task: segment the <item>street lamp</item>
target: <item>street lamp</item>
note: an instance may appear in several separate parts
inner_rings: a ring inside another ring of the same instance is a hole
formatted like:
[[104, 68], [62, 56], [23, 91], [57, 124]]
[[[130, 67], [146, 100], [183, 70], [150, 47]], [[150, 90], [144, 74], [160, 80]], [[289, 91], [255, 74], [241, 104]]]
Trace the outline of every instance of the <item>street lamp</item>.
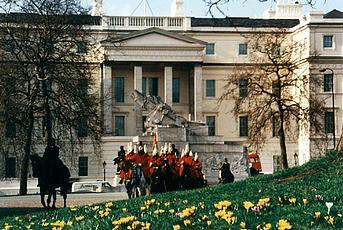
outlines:
[[335, 135], [335, 108], [334, 91], [334, 71], [330, 68], [325, 68], [318, 71], [322, 73], [323, 73], [327, 71], [331, 71], [332, 76], [331, 78], [331, 82], [332, 86], [331, 84], [332, 100], [332, 104], [333, 120], [333, 148], [335, 148], [335, 142], [336, 144], [335, 138], [336, 140]]
[[299, 162], [298, 161], [298, 155], [295, 151], [294, 156], [294, 165], [297, 166]]
[[106, 175], [105, 177], [106, 173], [106, 164], [107, 164], [105, 160], [102, 164], [103, 166], [103, 177], [105, 182], [106, 180]]

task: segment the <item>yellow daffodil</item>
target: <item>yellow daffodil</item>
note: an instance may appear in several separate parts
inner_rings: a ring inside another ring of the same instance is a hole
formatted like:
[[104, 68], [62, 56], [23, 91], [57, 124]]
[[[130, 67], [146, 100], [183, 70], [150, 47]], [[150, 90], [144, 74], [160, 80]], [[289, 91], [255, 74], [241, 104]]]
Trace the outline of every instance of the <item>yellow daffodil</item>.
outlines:
[[215, 208], [220, 209], [226, 209], [231, 206], [232, 203], [230, 201], [224, 200], [225, 201], [221, 201], [215, 204], [214, 205]]
[[140, 207], [141, 211], [143, 211], [147, 209], [145, 206], [141, 206], [143, 207]]
[[244, 201], [243, 204], [244, 207], [247, 211], [253, 207], [254, 205], [252, 202], [248, 201]]
[[84, 220], [84, 216], [79, 216], [75, 217], [76, 221], [80, 221]]
[[289, 202], [293, 204], [297, 203], [296, 202], [296, 198], [289, 198]]
[[240, 221], [240, 229], [246, 229], [246, 223], [242, 221], [241, 223]]
[[113, 203], [111, 202], [109, 202], [105, 204], [105, 207], [108, 208], [113, 206]]
[[191, 221], [189, 220], [184, 220], [184, 225], [186, 226], [191, 224]]
[[173, 228], [173, 230], [180, 230], [180, 225], [174, 225]]
[[278, 230], [288, 230], [292, 229], [292, 227], [288, 221], [283, 219], [280, 219], [278, 222]]
[[303, 200], [302, 198], [302, 200], [304, 204], [305, 205], [309, 204], [309, 201], [308, 200], [304, 198]]
[[100, 207], [99, 206], [95, 206], [91, 209], [94, 211], [97, 211]]
[[321, 213], [319, 212], [315, 212], [314, 214], [314, 218], [319, 219], [321, 217]]
[[331, 225], [335, 224], [334, 223], [334, 218], [331, 216], [325, 216], [325, 220]]
[[212, 222], [208, 220], [207, 223], [208, 227], [209, 226], [213, 223]]
[[263, 198], [259, 199], [258, 204], [257, 202], [257, 206], [261, 209], [264, 207], [269, 207], [270, 205], [270, 198], [266, 197], [268, 198]]
[[170, 214], [174, 214], [175, 212], [175, 210], [174, 209], [170, 209], [169, 212]]
[[67, 225], [70, 226], [72, 226], [73, 222], [71, 221], [67, 221]]

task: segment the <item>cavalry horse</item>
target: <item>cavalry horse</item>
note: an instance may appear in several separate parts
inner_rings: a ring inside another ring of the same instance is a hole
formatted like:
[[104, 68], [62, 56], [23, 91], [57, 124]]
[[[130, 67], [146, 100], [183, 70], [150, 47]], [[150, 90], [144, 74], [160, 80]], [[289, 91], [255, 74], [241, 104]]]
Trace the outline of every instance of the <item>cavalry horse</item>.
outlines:
[[150, 193], [149, 190], [149, 185], [144, 175], [141, 165], [137, 164], [134, 164], [130, 161], [123, 159], [120, 162], [116, 161], [115, 160], [115, 164], [118, 164], [118, 166], [124, 173], [124, 183], [129, 199], [145, 195]]
[[[31, 160], [33, 172], [33, 176], [38, 178], [38, 186], [40, 187], [40, 191], [41, 203], [45, 209], [51, 209], [49, 208], [55, 209], [56, 197], [56, 188], [60, 187], [61, 195], [63, 196], [64, 206], [66, 208], [66, 202], [69, 185], [69, 181], [70, 173], [68, 168], [63, 164], [61, 160], [57, 158], [57, 162], [50, 162], [51, 164], [48, 163], [47, 160], [37, 154], [33, 154], [35, 155], [31, 155]], [[45, 195], [48, 195], [47, 202], [45, 202]], [[53, 198], [53, 202], [50, 208], [51, 197]], [[51, 168], [52, 164], [58, 167]]]

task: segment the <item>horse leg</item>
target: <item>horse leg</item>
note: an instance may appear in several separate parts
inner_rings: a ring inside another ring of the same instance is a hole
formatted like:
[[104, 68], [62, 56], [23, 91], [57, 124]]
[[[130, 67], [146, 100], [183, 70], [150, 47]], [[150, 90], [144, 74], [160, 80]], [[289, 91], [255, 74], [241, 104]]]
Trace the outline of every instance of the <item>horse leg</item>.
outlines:
[[52, 197], [51, 191], [49, 188], [47, 191], [47, 209], [50, 209], [51, 195]]
[[56, 209], [56, 204], [55, 206], [56, 202], [56, 191], [54, 188], [52, 191], [53, 200], [52, 209]]
[[40, 191], [41, 203], [43, 206], [43, 208], [47, 210], [48, 209], [45, 202], [45, 194], [42, 188], [40, 188]]
[[64, 188], [61, 187], [62, 194], [64, 203], [64, 208], [66, 208], [67, 193], [67, 188], [65, 187], [66, 188], [62, 187]]

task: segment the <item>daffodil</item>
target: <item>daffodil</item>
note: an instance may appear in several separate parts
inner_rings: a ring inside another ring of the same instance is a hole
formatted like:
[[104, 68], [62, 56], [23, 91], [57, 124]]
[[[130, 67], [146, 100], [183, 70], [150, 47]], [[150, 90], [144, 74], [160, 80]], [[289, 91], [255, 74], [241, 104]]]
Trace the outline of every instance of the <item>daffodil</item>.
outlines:
[[303, 200], [302, 198], [302, 200], [304, 204], [305, 205], [309, 204], [309, 201], [308, 200], [304, 198]]
[[319, 219], [321, 217], [321, 213], [319, 212], [315, 212], [314, 214], [314, 218]]
[[247, 211], [253, 207], [254, 205], [252, 202], [248, 201], [244, 201], [243, 204], [244, 207]]
[[173, 225], [173, 230], [180, 230], [180, 225]]
[[191, 221], [189, 220], [184, 220], [184, 225], [186, 226], [191, 224]]
[[324, 217], [328, 224], [329, 223], [330, 225], [334, 225], [334, 218], [331, 216], [326, 216]]
[[84, 220], [84, 216], [79, 216], [75, 217], [76, 221], [80, 221]]
[[288, 221], [283, 219], [280, 219], [278, 222], [278, 230], [288, 230], [292, 229], [292, 227]]
[[289, 198], [289, 202], [293, 204], [297, 203], [296, 202], [296, 198]]

